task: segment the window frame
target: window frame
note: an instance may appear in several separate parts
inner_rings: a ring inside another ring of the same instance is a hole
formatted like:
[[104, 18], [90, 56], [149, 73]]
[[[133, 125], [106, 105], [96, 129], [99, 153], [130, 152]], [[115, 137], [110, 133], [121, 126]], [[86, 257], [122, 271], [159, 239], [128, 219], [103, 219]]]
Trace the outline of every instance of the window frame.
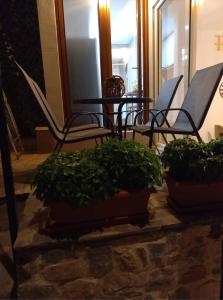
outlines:
[[[153, 6], [152, 7], [152, 18], [153, 16], [152, 25], [152, 37], [153, 45], [152, 49], [153, 53], [153, 71], [152, 69], [154, 81], [153, 82], [153, 93], [154, 97], [157, 97], [158, 95], [159, 90], [162, 84], [162, 72], [161, 68], [162, 56], [162, 51], [161, 47], [162, 43], [161, 38], [161, 17], [160, 10], [167, 0], [157, 0]], [[189, 8], [188, 6], [189, 14], [189, 18], [188, 22], [189, 26], [188, 51], [188, 85], [189, 85], [191, 77], [192, 77], [193, 65], [194, 58], [192, 59], [191, 55], [193, 47], [194, 46], [192, 42], [193, 40], [193, 23], [192, 21], [193, 17], [192, 4], [192, 0], [189, 0]]]

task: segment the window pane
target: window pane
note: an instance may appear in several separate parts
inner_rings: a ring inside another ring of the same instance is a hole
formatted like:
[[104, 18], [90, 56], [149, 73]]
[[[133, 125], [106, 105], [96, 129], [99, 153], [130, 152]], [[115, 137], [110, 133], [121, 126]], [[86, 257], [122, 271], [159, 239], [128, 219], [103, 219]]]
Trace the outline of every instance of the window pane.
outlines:
[[[136, 0], [110, 0], [111, 24], [111, 32], [112, 54], [112, 71], [113, 75], [117, 75], [121, 76], [124, 80], [125, 84], [125, 96], [132, 96], [137, 95], [138, 87], [138, 72], [137, 65], [138, 67], [137, 54], [137, 25], [136, 21], [137, 19], [136, 4]], [[128, 110], [132, 108], [132, 105], [123, 108], [123, 110]], [[117, 111], [117, 105], [115, 105], [114, 110]], [[123, 118], [126, 116], [123, 114]]]
[[171, 32], [166, 38], [162, 40], [162, 68], [172, 67], [170, 66], [174, 65], [174, 32]]
[[[101, 97], [101, 87], [100, 68], [99, 45], [98, 13], [97, 1], [89, 0], [63, 0], [64, 8], [65, 27], [69, 74], [71, 100], [80, 99], [96, 98]], [[72, 104], [72, 110], [99, 111], [102, 107], [95, 105], [88, 105]]]
[[189, 0], [166, 0], [160, 9], [160, 18], [161, 22], [160, 26], [161, 42], [161, 66], [162, 83], [166, 80], [182, 74], [184, 75], [184, 90], [187, 90], [188, 82], [188, 73], [189, 51]]
[[[183, 80], [183, 84], [181, 83], [177, 91], [176, 97], [175, 97], [173, 102], [172, 107], [180, 107], [185, 95], [188, 88], [188, 81], [189, 73], [188, 75], [189, 65], [189, 20], [190, 0], [166, 0], [159, 10], [159, 17], [160, 22], [159, 26], [160, 32], [160, 51], [161, 55], [160, 70], [161, 79], [160, 77], [160, 83], [163, 84], [163, 82], [167, 80], [182, 74], [184, 75]], [[175, 120], [177, 113], [172, 111], [168, 116], [169, 120], [172, 122]]]

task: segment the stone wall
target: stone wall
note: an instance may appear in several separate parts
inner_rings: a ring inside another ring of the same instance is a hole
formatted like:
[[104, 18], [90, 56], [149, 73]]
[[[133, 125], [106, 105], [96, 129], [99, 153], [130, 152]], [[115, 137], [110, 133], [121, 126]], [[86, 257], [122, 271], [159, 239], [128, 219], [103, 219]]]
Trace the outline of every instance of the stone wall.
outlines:
[[56, 247], [39, 249], [35, 248], [24, 251], [18, 252], [19, 264], [19, 299], [112, 299], [157, 300], [162, 299], [175, 300], [190, 299], [215, 300], [219, 299], [221, 270], [221, 240], [210, 238], [210, 225], [195, 225], [180, 231], [165, 232], [161, 230], [156, 232], [135, 237], [120, 238], [113, 241], [94, 242], [82, 245], [74, 243], [65, 244], [61, 243]]

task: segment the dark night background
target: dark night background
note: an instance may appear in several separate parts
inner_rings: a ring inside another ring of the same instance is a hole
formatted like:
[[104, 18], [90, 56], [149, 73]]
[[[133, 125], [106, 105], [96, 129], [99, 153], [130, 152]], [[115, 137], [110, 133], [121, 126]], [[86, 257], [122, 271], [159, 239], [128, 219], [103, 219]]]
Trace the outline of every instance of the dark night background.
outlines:
[[14, 115], [21, 134], [24, 137], [29, 137], [34, 136], [34, 128], [38, 125], [43, 125], [45, 121], [33, 94], [23, 76], [15, 65], [9, 59], [10, 56], [14, 56], [15, 58], [33, 79], [37, 82], [45, 94], [43, 71], [41, 51], [39, 30], [38, 17], [36, 0], [0, 0], [0, 50], [0, 58], [2, 67], [3, 87]]

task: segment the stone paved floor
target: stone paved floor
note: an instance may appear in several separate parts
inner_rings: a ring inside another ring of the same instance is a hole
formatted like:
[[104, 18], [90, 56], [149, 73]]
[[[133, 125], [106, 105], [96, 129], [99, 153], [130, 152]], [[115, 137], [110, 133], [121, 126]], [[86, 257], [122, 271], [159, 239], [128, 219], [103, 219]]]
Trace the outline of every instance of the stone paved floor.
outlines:
[[[177, 251], [168, 256], [168, 252], [170, 245], [158, 237], [156, 242], [145, 241], [147, 244], [143, 243], [133, 249], [131, 244], [124, 246], [111, 247], [111, 259], [113, 263], [113, 271], [118, 271], [122, 275], [119, 277], [115, 277], [117, 281], [117, 288], [122, 292], [120, 285], [130, 284], [122, 281], [124, 277], [131, 281], [130, 287], [126, 290], [127, 294], [125, 299], [130, 299], [129, 292], [141, 293], [141, 282], [139, 291], [132, 288], [133, 284], [138, 278], [137, 271], [143, 276], [142, 280], [146, 279], [144, 271], [146, 270], [146, 274], [152, 271], [151, 278], [159, 278], [153, 284], [152, 298], [151, 294], [146, 298], [137, 295], [134, 299], [153, 299], [156, 300], [161, 299], [160, 288], [165, 286], [164, 282], [168, 276], [175, 276], [183, 287], [177, 288], [172, 286], [168, 300], [193, 299], [201, 299], [197, 296], [207, 294], [212, 291], [212, 300], [217, 298], [219, 294], [218, 288], [220, 275], [219, 265], [219, 249], [220, 241], [209, 240], [208, 233], [210, 229], [205, 227], [205, 234], [203, 229], [193, 230], [186, 231], [183, 238], [179, 238], [179, 244], [177, 241], [178, 233], [176, 233], [176, 243], [173, 245], [176, 249], [180, 245], [180, 257]], [[46, 158], [47, 155], [23, 155], [18, 161], [14, 160], [13, 165], [16, 185], [15, 186], [17, 195], [31, 190], [29, 185], [31, 176], [37, 164]], [[3, 204], [0, 205], [0, 246], [10, 257], [10, 244], [6, 206]], [[0, 262], [0, 299], [8, 299], [12, 285], [12, 281], [4, 266]], [[92, 285], [91, 273], [87, 273], [86, 277], [66, 283], [65, 287], [68, 293], [78, 293], [81, 287], [83, 292], [88, 291], [88, 284]], [[89, 259], [89, 263], [84, 271], [89, 272], [89, 268], [94, 274], [96, 266], [98, 268], [98, 260], [92, 267], [92, 262], [89, 258], [96, 257], [94, 252], [90, 246], [90, 250], [81, 249], [81, 253]], [[141, 254], [145, 249], [146, 259], [145, 266], [141, 262], [132, 265], [132, 270], [123, 269], [123, 263], [126, 268], [131, 267], [129, 260], [138, 262], [139, 258], [141, 259]], [[96, 278], [93, 282], [93, 284], [103, 282], [103, 286], [108, 285], [111, 283], [106, 276], [113, 276], [108, 272], [100, 279]], [[24, 212], [25, 201], [18, 201], [17, 206], [19, 219], [23, 218]], [[44, 259], [49, 255], [45, 255], [43, 258], [38, 256], [36, 261], [33, 261], [36, 267], [32, 271], [38, 270], [38, 266], [42, 270]], [[64, 267], [67, 272], [67, 267], [70, 263], [68, 254], [60, 264], [59, 275], [61, 278], [61, 271]], [[100, 268], [107, 268], [106, 262], [109, 262], [106, 255], [107, 248], [100, 255], [102, 262], [104, 256], [104, 264], [100, 264]], [[0, 192], [4, 195], [2, 180], [1, 167], [0, 170]], [[30, 291], [29, 287], [26, 283], [23, 287], [24, 296]], [[157, 227], [164, 218], [162, 210], [159, 210], [159, 220]], [[165, 261], [159, 258], [159, 252], [156, 247], [160, 247], [165, 252], [161, 254]], [[51, 265], [45, 265], [46, 271], [55, 273]], [[170, 282], [166, 282], [166, 289], [170, 291], [170, 285], [175, 283], [175, 279]], [[161, 203], [155, 203], [153, 209], [157, 211]], [[114, 295], [113, 288], [113, 284], [106, 289], [111, 291], [111, 295]], [[176, 219], [171, 215], [167, 222], [171, 223]], [[60, 249], [54, 254], [53, 258], [61, 255]], [[185, 262], [185, 265], [177, 264], [177, 260]], [[154, 263], [153, 270], [151, 270], [151, 259]], [[123, 295], [117, 295], [118, 299], [123, 299]], [[213, 257], [214, 260], [207, 263], [206, 262]], [[147, 281], [143, 287], [147, 289]], [[112, 296], [106, 299], [116, 299]], [[172, 241], [175, 234], [170, 236]], [[202, 268], [205, 263], [205, 273], [203, 268]], [[118, 258], [115, 256], [118, 250]], [[37, 292], [43, 291], [38, 288]], [[72, 270], [71, 276], [73, 279], [73, 272]], [[73, 256], [73, 246], [71, 250]], [[190, 298], [187, 293], [191, 293]], [[82, 256], [78, 257], [81, 261]], [[127, 277], [123, 276], [127, 273]], [[213, 294], [216, 291], [216, 296]], [[168, 265], [166, 261], [168, 258]], [[190, 288], [194, 285], [193, 289]]]
[[15, 246], [18, 259], [19, 299], [104, 300], [215, 300], [219, 300], [221, 277], [221, 251], [222, 240], [211, 235], [212, 225], [218, 223], [222, 226], [223, 220], [222, 214], [217, 212], [184, 217], [178, 216], [167, 205], [165, 192], [161, 190], [157, 193], [151, 194], [148, 207], [151, 212], [148, 223], [144, 226], [125, 224], [111, 226], [84, 234], [74, 238], [53, 239], [42, 231], [47, 217], [47, 208], [42, 206], [41, 202], [31, 196], [27, 202], [19, 234]]
[[[15, 190], [17, 195], [27, 193], [31, 192], [30, 191], [30, 184], [32, 176], [33, 173], [37, 165], [47, 158], [48, 154], [24, 154], [18, 159], [16, 159], [15, 155], [12, 154], [11, 159], [15, 184]], [[0, 166], [0, 198], [5, 196], [4, 188], [3, 179], [2, 169]]]
[[[18, 161], [13, 154], [11, 158], [14, 178], [15, 184], [15, 192], [17, 196], [17, 208], [18, 218], [21, 219], [23, 214], [23, 210], [25, 205], [25, 199], [31, 190], [30, 185], [31, 179], [33, 172], [38, 164], [46, 158], [49, 154], [23, 154]], [[12, 257], [11, 252], [10, 239], [6, 204], [4, 202], [4, 196], [5, 196], [3, 180], [2, 168], [0, 166], [0, 299], [8, 299], [10, 295], [12, 287], [13, 282], [2, 261], [2, 256], [7, 259]]]
[[[0, 244], [1, 248], [0, 253], [2, 259], [3, 253], [5, 253], [11, 256], [10, 246], [10, 242], [8, 228], [8, 223], [6, 217], [5, 219], [6, 213], [6, 209], [5, 205], [1, 205], [0, 208], [0, 218], [1, 222], [0, 233]], [[10, 276], [0, 258], [0, 286], [1, 284], [0, 293], [0, 299], [5, 299], [9, 298], [10, 292], [12, 288], [12, 280]]]
[[[7, 270], [9, 260], [9, 264], [12, 257], [10, 237], [7, 213], [7, 209], [5, 204], [1, 204], [0, 207], [0, 288], [0, 299], [9, 299], [9, 298], [13, 284], [12, 278]], [[25, 201], [19, 201], [21, 202], [17, 202], [17, 208], [18, 218], [21, 219], [23, 214], [23, 210], [25, 205]], [[7, 265], [6, 267], [5, 265], [5, 261]]]

